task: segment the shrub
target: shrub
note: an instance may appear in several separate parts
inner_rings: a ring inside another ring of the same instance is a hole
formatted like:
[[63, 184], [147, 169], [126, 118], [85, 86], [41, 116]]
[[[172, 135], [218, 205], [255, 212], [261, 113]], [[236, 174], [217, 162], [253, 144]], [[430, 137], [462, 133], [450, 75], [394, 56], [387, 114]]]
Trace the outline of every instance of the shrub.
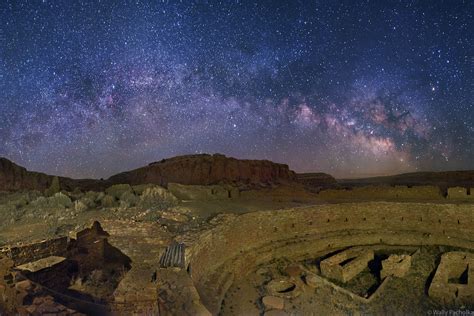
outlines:
[[106, 193], [109, 195], [113, 196], [116, 199], [120, 198], [121, 195], [126, 192], [133, 192], [132, 187], [128, 184], [116, 184], [118, 185], [113, 185], [110, 187], [106, 189]]
[[131, 191], [125, 191], [120, 197], [120, 203], [122, 207], [129, 207], [134, 206], [136, 205], [138, 201], [138, 197]]
[[74, 208], [76, 212], [82, 212], [87, 211], [88, 207], [86, 204], [79, 200], [78, 200], [74, 202]]
[[145, 208], [150, 208], [154, 207], [162, 210], [167, 209], [177, 204], [178, 200], [176, 197], [167, 190], [161, 187], [157, 186], [146, 188], [140, 198], [139, 206]]
[[48, 205], [48, 206], [53, 208], [57, 207], [62, 208], [68, 208], [72, 206], [72, 202], [70, 198], [66, 195], [60, 192], [61, 193], [57, 193], [47, 199]]
[[52, 181], [52, 182], [50, 186], [46, 191], [45, 189], [45, 195], [49, 197], [54, 195], [55, 194], [60, 192], [60, 187], [59, 178], [56, 176], [55, 176]]
[[87, 197], [84, 197], [80, 199], [76, 201], [75, 200], [74, 207], [77, 212], [82, 212], [92, 208], [95, 208], [96, 206], [95, 202], [91, 199]]
[[104, 207], [113, 207], [117, 206], [117, 205], [116, 201], [114, 197], [110, 195], [106, 195], [102, 198], [101, 203], [101, 205]]
[[132, 186], [133, 191], [138, 195], [142, 195], [146, 189], [155, 187], [157, 185], [151, 184], [140, 184], [142, 185], [138, 185]]

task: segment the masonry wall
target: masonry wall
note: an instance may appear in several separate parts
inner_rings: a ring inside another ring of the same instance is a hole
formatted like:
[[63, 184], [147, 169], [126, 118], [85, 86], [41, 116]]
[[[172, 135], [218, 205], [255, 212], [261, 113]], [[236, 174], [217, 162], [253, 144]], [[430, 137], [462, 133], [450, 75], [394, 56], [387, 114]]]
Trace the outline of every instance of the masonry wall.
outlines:
[[188, 250], [187, 257], [190, 273], [205, 305], [212, 312], [218, 311], [222, 297], [234, 278], [242, 276], [261, 263], [280, 256], [294, 259], [320, 255], [349, 246], [378, 244], [397, 245], [448, 245], [474, 249], [474, 205], [466, 205], [371, 202], [324, 205], [285, 210], [255, 212], [242, 215], [225, 215], [214, 221], [218, 223], [214, 228], [202, 233]]
[[450, 199], [463, 199], [474, 200], [474, 188], [456, 187], [451, 187], [449, 188], [448, 189], [448, 194], [447, 198]]
[[438, 186], [415, 186], [411, 187], [405, 186], [364, 186], [362, 187], [354, 187], [349, 190], [339, 189], [330, 189], [319, 192], [318, 196], [324, 199], [356, 199], [373, 200], [382, 199], [395, 200], [399, 199], [402, 200], [406, 199], [421, 200], [419, 199], [434, 200], [443, 199], [443, 197]]
[[54, 239], [48, 240], [37, 243], [30, 244], [12, 247], [8, 247], [0, 249], [0, 253], [2, 253], [7, 257], [13, 260], [14, 265], [19, 265], [30, 262], [38, 260], [45, 257], [54, 256], [66, 256], [67, 252], [68, 244], [68, 237], [61, 237]]
[[474, 200], [474, 188], [456, 187], [445, 188], [443, 189], [437, 186], [394, 186], [366, 185], [368, 186], [355, 187], [348, 189], [329, 189], [320, 191], [318, 195], [322, 200], [352, 200], [356, 199], [363, 200], [387, 200], [391, 201], [404, 200], [412, 200], [416, 201], [423, 200], [445, 200], [446, 197], [450, 200]]

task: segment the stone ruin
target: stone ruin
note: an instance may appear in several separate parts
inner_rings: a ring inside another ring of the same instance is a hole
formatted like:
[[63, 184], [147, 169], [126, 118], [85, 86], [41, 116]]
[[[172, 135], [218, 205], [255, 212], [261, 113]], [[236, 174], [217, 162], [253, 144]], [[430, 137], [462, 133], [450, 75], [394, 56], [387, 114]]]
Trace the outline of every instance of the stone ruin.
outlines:
[[[405, 276], [409, 270], [411, 266], [412, 255], [404, 254], [391, 254], [387, 257], [378, 255], [374, 252], [379, 248], [369, 247], [352, 247], [331, 255], [320, 262], [320, 266], [321, 276], [311, 274], [306, 278], [310, 282], [331, 287], [336, 291], [341, 293], [363, 303], [368, 303], [382, 291], [390, 277], [396, 277], [401, 278]], [[371, 271], [376, 277], [381, 284], [375, 284], [363, 297], [343, 288], [329, 281], [335, 281], [342, 284], [346, 284], [359, 276], [364, 271]], [[377, 266], [378, 261], [380, 266]]]
[[474, 188], [467, 187], [449, 187], [447, 193], [447, 198], [450, 199], [474, 199]]
[[361, 272], [367, 268], [369, 261], [374, 260], [374, 251], [361, 248], [351, 248], [322, 261], [320, 265], [322, 275], [330, 279], [333, 279], [345, 283], [352, 279]]
[[392, 186], [388, 185], [366, 185], [362, 186], [359, 186], [343, 188], [328, 188], [323, 190], [318, 193], [319, 197], [324, 200], [337, 200], [341, 199], [354, 200], [367, 200], [369, 196], [371, 200], [421, 200], [419, 199], [434, 201], [448, 199], [454, 201], [468, 201], [474, 199], [474, 194], [470, 194], [474, 191], [474, 189], [469, 186], [465, 187], [451, 187], [431, 185], [407, 186], [409, 185], [396, 185]]
[[[421, 246], [434, 246], [441, 245], [474, 250], [474, 221], [472, 205], [462, 204], [401, 203], [379, 202], [358, 202], [360, 203], [329, 204], [273, 211], [261, 211], [238, 215], [223, 215], [215, 219], [215, 227], [210, 227], [197, 236], [186, 238], [191, 241], [186, 243], [186, 269], [199, 294], [202, 305], [212, 313], [219, 313], [223, 299], [232, 282], [246, 275], [255, 267], [268, 262], [269, 258], [287, 258], [288, 260], [306, 258], [318, 258], [351, 247], [362, 247], [368, 249], [373, 246], [379, 246], [383, 248], [396, 247], [415, 249]], [[380, 275], [382, 283], [369, 299], [375, 294], [383, 292], [385, 281], [406, 275], [410, 270], [412, 258], [394, 253], [392, 257], [382, 258]], [[349, 277], [343, 275], [340, 267], [341, 280]], [[337, 262], [343, 262], [351, 257], [347, 257]], [[364, 258], [364, 269], [368, 260]], [[361, 268], [354, 265], [355, 271]]]
[[131, 260], [119, 250], [108, 243], [107, 239], [108, 235], [97, 221], [92, 226], [77, 233], [75, 239], [63, 237], [36, 243], [0, 249], [0, 305], [5, 309], [4, 313], [11, 314], [22, 313], [26, 315], [47, 313], [53, 311], [79, 315], [78, 310], [88, 313], [103, 313], [111, 309], [108, 304], [113, 299], [113, 292], [123, 276], [131, 268]]
[[474, 273], [474, 254], [462, 252], [449, 252], [442, 255], [441, 259], [428, 291], [430, 297], [446, 306], [474, 306], [474, 283], [473, 279]]
[[[124, 284], [125, 280], [116, 279], [124, 289], [143, 279], [157, 296], [154, 302], [150, 299], [146, 304], [157, 304], [159, 312], [153, 314], [219, 314], [225, 295], [232, 283], [250, 273], [255, 267], [268, 263], [269, 259], [286, 258], [297, 261], [307, 258], [325, 258], [320, 264], [322, 276], [315, 274], [305, 280], [309, 284], [323, 284], [345, 293], [359, 302], [366, 303], [383, 294], [385, 285], [396, 277], [403, 277], [409, 272], [413, 255], [392, 254], [381, 259], [380, 283], [373, 294], [364, 298], [343, 288], [365, 270], [377, 253], [376, 248], [402, 247], [415, 249], [421, 246], [448, 246], [474, 250], [472, 205], [370, 202], [364, 203], [329, 204], [273, 211], [260, 211], [239, 215], [227, 214], [217, 216], [201, 230], [190, 231], [169, 239], [152, 259], [164, 269], [156, 269], [156, 282], [150, 282], [155, 276], [147, 270], [138, 270], [131, 280], [132, 270], [128, 271], [130, 259], [108, 243], [108, 235], [97, 223], [70, 239], [62, 237], [34, 244], [5, 248], [0, 252], [0, 305], [10, 308], [21, 306], [42, 306], [53, 298], [62, 297], [65, 308], [84, 311], [98, 307], [120, 312], [145, 296], [138, 291], [133, 299], [124, 296], [119, 300], [113, 287], [103, 296], [98, 295], [84, 280], [84, 276], [90, 275], [108, 265], [110, 269], [121, 270], [131, 283]], [[428, 293], [431, 298], [443, 304], [473, 304], [470, 274], [472, 254], [461, 255], [444, 254]], [[262, 303], [271, 306], [282, 306], [280, 300], [262, 297]], [[75, 306], [60, 295], [73, 293]], [[48, 279], [53, 272], [60, 277], [53, 282]], [[33, 305], [33, 297], [43, 297]], [[266, 296], [278, 295], [269, 291]], [[133, 309], [128, 309], [126, 313], [134, 313]], [[324, 257], [332, 252], [334, 257]], [[177, 240], [170, 245], [169, 240]], [[43, 285], [46, 289], [38, 289]]]
[[389, 276], [393, 276], [401, 278], [405, 276], [408, 272], [411, 266], [412, 256], [408, 255], [402, 255], [392, 254], [386, 259], [382, 261], [382, 269], [380, 272], [380, 279], [384, 279]]

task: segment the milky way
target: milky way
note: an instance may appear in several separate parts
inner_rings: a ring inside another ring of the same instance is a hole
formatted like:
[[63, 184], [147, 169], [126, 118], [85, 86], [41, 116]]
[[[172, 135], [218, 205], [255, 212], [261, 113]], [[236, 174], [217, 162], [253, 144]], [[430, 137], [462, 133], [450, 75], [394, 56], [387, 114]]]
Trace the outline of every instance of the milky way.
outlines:
[[321, 171], [342, 177], [390, 174], [420, 170], [474, 169], [474, 118], [473, 1], [257, 1], [200, 1], [166, 2], [150, 1], [7, 1], [0, 3], [0, 154], [32, 170], [75, 177], [103, 177], [164, 158], [182, 154], [218, 152], [239, 158], [266, 159], [285, 163], [298, 172]]

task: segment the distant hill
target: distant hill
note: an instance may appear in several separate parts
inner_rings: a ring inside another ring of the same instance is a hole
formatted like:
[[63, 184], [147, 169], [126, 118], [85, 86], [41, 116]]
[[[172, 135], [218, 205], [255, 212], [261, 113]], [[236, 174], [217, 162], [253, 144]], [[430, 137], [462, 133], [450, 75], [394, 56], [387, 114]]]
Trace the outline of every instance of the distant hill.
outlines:
[[389, 176], [375, 177], [355, 179], [338, 179], [338, 183], [342, 185], [356, 186], [380, 184], [391, 185], [406, 185], [410, 186], [423, 185], [434, 185], [442, 187], [450, 187], [457, 186], [474, 187], [474, 170], [469, 170], [465, 171], [455, 171], [433, 172], [422, 172], [406, 173], [397, 175]]
[[324, 187], [333, 185], [337, 183], [336, 179], [332, 176], [328, 174], [324, 173], [300, 173], [296, 175], [298, 182], [299, 182], [307, 186], [314, 187]]

